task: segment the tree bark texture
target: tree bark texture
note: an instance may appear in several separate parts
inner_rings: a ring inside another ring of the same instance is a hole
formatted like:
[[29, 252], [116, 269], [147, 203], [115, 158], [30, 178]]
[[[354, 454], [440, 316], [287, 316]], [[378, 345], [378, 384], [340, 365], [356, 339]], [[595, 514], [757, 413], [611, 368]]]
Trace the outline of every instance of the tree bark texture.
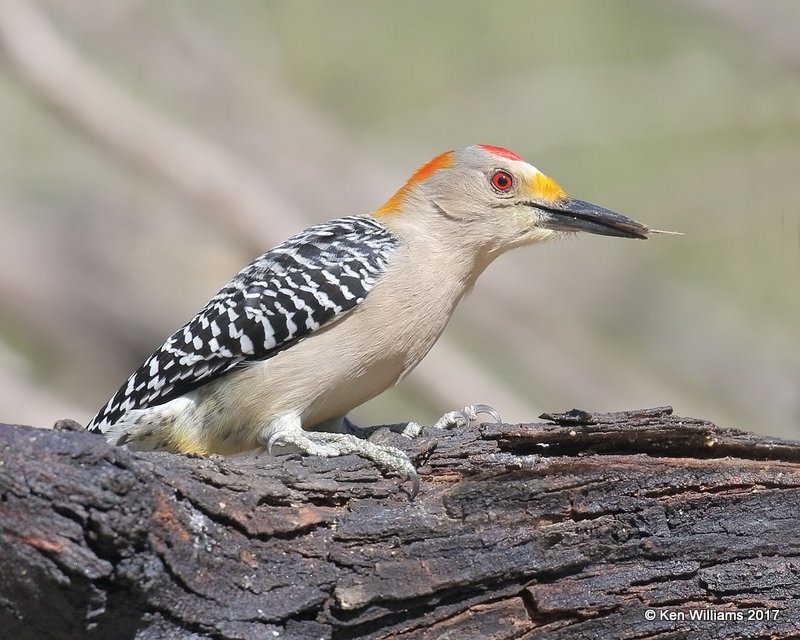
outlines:
[[800, 636], [800, 444], [724, 429], [702, 420], [676, 417], [666, 408], [613, 414], [568, 413], [542, 416], [547, 422], [517, 425], [487, 424], [451, 431], [426, 430], [415, 441], [382, 429], [372, 439], [406, 449], [419, 466], [423, 490], [410, 502], [407, 481], [382, 475], [372, 464], [355, 456], [330, 459], [258, 455], [201, 458], [159, 453], [136, 453], [109, 445], [100, 437], [63, 427], [52, 431], [0, 424], [0, 637], [17, 639], [128, 638], [454, 639], [705, 638], [787, 638]]

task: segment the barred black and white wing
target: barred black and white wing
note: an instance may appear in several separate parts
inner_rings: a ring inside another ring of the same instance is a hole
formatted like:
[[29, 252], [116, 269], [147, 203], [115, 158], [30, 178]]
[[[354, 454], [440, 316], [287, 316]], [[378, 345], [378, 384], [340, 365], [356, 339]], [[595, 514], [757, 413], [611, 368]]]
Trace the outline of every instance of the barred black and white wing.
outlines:
[[91, 431], [104, 432], [131, 410], [160, 405], [204, 385], [243, 363], [270, 358], [361, 303], [382, 275], [399, 240], [371, 216], [351, 216], [316, 225], [263, 254], [239, 273], [190, 321], [175, 333], [139, 367], [88, 425]]

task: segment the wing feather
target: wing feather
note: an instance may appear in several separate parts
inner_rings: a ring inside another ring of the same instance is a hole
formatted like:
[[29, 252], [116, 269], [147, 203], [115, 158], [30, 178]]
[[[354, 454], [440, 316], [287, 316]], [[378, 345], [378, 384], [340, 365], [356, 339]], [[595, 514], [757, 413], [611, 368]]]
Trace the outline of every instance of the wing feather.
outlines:
[[238, 274], [191, 320], [167, 339], [128, 379], [88, 425], [89, 430], [104, 432], [123, 417], [127, 411], [157, 406], [187, 393], [250, 361], [265, 360], [347, 313], [363, 301], [383, 273], [399, 240], [371, 216], [351, 216], [316, 225], [260, 256]]

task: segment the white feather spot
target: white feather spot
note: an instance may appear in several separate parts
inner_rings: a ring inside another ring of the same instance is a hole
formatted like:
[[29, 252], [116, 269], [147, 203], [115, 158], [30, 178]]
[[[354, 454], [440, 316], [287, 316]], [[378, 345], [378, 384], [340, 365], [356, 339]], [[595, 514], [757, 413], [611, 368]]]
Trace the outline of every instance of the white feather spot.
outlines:
[[147, 387], [150, 389], [159, 390], [163, 387], [165, 383], [165, 378], [158, 376], [156, 376], [149, 381]]
[[244, 333], [240, 338], [241, 352], [246, 355], [252, 355], [254, 352], [254, 346], [250, 338]]

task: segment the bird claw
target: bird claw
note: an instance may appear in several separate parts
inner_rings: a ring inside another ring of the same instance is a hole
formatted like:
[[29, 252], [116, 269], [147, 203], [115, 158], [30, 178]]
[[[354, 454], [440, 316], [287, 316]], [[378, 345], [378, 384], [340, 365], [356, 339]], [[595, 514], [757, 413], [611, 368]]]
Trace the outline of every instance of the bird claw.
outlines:
[[457, 427], [462, 428], [468, 426], [478, 419], [479, 414], [487, 414], [497, 423], [501, 422], [502, 420], [499, 414], [493, 407], [484, 404], [468, 405], [462, 410], [452, 411], [444, 415], [434, 426], [440, 428], [452, 428]]
[[465, 408], [465, 411], [470, 410], [470, 414], [471, 420], [477, 420], [478, 415], [483, 414], [489, 415], [495, 423], [501, 423], [502, 419], [498, 412], [490, 405], [482, 404], [476, 404]]
[[273, 448], [278, 441], [286, 435], [284, 432], [279, 431], [270, 436], [266, 443], [266, 448], [269, 456], [275, 455], [273, 453]]
[[408, 471], [406, 477], [411, 483], [411, 490], [409, 494], [409, 500], [413, 501], [418, 494], [420, 489], [420, 479], [418, 473], [412, 465]]

